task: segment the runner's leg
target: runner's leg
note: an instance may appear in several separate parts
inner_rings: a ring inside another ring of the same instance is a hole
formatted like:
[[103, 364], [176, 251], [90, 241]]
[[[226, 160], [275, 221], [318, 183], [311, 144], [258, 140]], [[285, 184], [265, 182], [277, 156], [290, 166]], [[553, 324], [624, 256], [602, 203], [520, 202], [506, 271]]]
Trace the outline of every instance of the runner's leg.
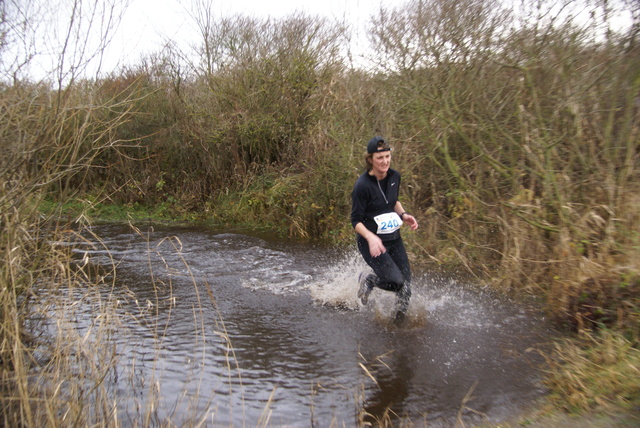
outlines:
[[411, 295], [411, 272], [408, 258], [404, 244], [401, 238], [392, 242], [394, 244], [387, 246], [387, 252], [393, 260], [403, 277], [403, 286], [397, 293], [397, 311], [403, 315], [407, 313]]
[[[371, 257], [367, 241], [363, 238], [359, 237], [358, 241], [358, 248], [365, 261], [374, 271], [375, 277], [367, 279], [376, 287], [389, 291], [397, 292], [403, 289], [405, 280], [404, 275], [392, 256], [389, 250], [377, 257]], [[404, 251], [403, 245], [401, 250]], [[406, 252], [404, 255], [406, 259]]]

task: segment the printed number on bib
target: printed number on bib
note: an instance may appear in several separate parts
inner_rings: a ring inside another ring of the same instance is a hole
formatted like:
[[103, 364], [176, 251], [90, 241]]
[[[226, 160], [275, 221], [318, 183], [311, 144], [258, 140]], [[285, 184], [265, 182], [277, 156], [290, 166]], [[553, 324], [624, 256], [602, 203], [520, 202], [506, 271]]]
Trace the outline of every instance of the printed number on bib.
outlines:
[[397, 213], [391, 212], [392, 213], [387, 213], [376, 216], [374, 219], [378, 227], [377, 234], [389, 234], [394, 232], [400, 228], [403, 223], [401, 219]]

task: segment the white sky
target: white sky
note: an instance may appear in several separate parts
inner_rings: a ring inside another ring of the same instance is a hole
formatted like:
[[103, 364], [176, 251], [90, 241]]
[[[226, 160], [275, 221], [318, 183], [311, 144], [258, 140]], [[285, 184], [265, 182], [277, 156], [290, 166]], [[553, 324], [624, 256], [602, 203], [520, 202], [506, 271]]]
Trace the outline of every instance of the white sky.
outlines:
[[[387, 9], [394, 9], [407, 4], [410, 0], [146, 0], [119, 0], [130, 3], [103, 59], [101, 73], [117, 70], [119, 65], [136, 65], [143, 56], [160, 51], [168, 38], [184, 51], [202, 42], [195, 28], [195, 23], [189, 14], [195, 2], [205, 3], [210, 1], [215, 15], [221, 17], [241, 14], [257, 17], [269, 17], [280, 18], [300, 11], [311, 16], [321, 16], [333, 20], [343, 21], [351, 25], [352, 47], [354, 54], [365, 52], [368, 43], [364, 33], [372, 15], [376, 15], [381, 6]], [[60, 23], [61, 29], [58, 33], [45, 31], [44, 37], [36, 41], [44, 46], [37, 48], [40, 56], [33, 61], [33, 72], [35, 76], [47, 74], [56, 67], [64, 41], [65, 26], [68, 26], [70, 10], [76, 0], [62, 0], [53, 4], [47, 0], [33, 0], [24, 4], [45, 4], [50, 6], [45, 10], [53, 16], [51, 22], [54, 27], [56, 22]], [[6, 59], [6, 64], [20, 64], [20, 54], [25, 54], [29, 47], [17, 46], [8, 54], [15, 53], [16, 59], [12, 62]], [[97, 27], [99, 23], [90, 30], [84, 27], [78, 36], [83, 41], [83, 30], [100, 39], [100, 32]], [[91, 0], [79, 0], [86, 6], [96, 3]], [[17, 5], [25, 0], [11, 0]], [[91, 65], [87, 71], [89, 75], [93, 74]]]
[[[160, 50], [163, 42], [168, 37], [182, 46], [199, 41], [198, 36], [193, 29], [194, 24], [188, 13], [192, 0], [132, 0], [110, 48], [106, 69], [112, 68], [117, 56], [126, 63], [135, 63], [143, 54]], [[365, 25], [382, 4], [384, 8], [393, 8], [405, 4], [410, 0], [238, 0], [211, 0], [216, 16], [230, 16], [238, 14], [260, 17], [283, 17], [296, 12], [303, 12], [309, 15], [318, 15], [331, 19], [344, 20], [353, 26], [353, 35], [355, 39], [363, 34]]]
[[114, 68], [118, 58], [126, 63], [135, 63], [143, 54], [158, 51], [167, 37], [184, 48], [200, 40], [193, 28], [194, 24], [188, 13], [195, 1], [205, 2], [210, 1], [217, 16], [229, 16], [240, 14], [261, 17], [283, 17], [299, 11], [312, 15], [319, 15], [332, 19], [343, 20], [352, 25], [352, 35], [354, 40], [366, 43], [364, 29], [370, 18], [382, 6], [386, 8], [396, 8], [409, 2], [409, 0], [129, 0], [130, 4], [107, 56], [106, 70]]

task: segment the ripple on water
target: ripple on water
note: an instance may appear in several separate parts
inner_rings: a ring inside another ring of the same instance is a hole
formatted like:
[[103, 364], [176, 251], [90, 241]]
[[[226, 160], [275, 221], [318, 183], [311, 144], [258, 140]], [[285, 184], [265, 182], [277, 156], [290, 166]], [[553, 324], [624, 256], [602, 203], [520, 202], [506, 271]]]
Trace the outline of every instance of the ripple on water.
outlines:
[[[217, 423], [256, 425], [268, 407], [273, 420], [283, 425], [308, 426], [312, 412], [320, 426], [336, 421], [353, 425], [355, 409], [362, 409], [379, 418], [388, 409], [417, 421], [427, 420], [430, 426], [446, 426], [456, 422], [463, 402], [471, 410], [461, 413], [464, 423], [497, 422], [526, 406], [541, 394], [534, 348], [541, 346], [548, 334], [540, 315], [452, 279], [444, 279], [427, 272], [415, 275], [408, 323], [399, 329], [391, 323], [395, 300], [394, 294], [375, 289], [367, 307], [359, 307], [355, 299], [357, 274], [367, 267], [355, 251], [338, 254], [334, 249], [232, 233], [192, 228], [154, 228], [138, 232], [109, 224], [92, 230], [101, 239], [77, 244], [78, 256], [93, 263], [117, 266], [117, 286], [99, 291], [103, 302], [117, 292], [118, 334], [112, 336], [120, 357], [117, 389], [134, 393], [130, 400], [123, 400], [121, 413], [134, 417], [141, 403], [152, 401], [156, 390], [163, 397], [158, 413], [178, 421], [194, 409], [215, 414]], [[70, 297], [77, 300], [72, 309], [77, 328], [86, 332], [94, 321], [96, 296]]]

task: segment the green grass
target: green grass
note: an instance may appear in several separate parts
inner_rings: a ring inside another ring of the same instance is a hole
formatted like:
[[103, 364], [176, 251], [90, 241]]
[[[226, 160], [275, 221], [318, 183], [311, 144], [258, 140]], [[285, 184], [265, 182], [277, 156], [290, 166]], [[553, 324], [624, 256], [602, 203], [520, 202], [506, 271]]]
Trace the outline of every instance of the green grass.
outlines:
[[137, 203], [118, 204], [95, 202], [88, 198], [81, 198], [60, 204], [50, 199], [43, 201], [39, 206], [39, 211], [45, 215], [73, 219], [83, 216], [95, 221], [112, 221], [116, 222], [127, 221], [144, 221], [175, 222], [196, 221], [201, 217], [197, 214], [185, 212], [181, 210], [178, 204], [173, 202], [165, 202], [155, 205], [148, 205]]

